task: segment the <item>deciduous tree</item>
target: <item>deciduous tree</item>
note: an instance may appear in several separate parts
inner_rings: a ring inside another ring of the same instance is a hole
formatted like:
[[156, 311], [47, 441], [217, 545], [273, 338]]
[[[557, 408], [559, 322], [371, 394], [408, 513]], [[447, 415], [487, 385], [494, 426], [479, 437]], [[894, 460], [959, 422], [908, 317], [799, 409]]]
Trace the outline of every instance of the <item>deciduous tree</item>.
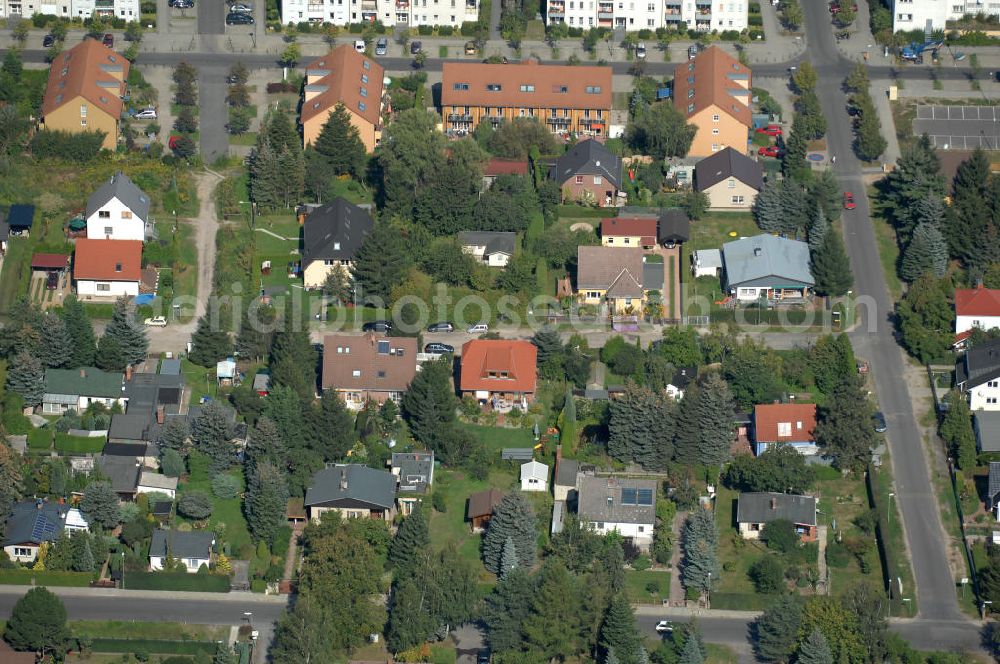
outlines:
[[938, 279], [926, 272], [912, 284], [900, 302], [897, 309], [898, 323], [904, 345], [910, 353], [923, 363], [945, 355], [954, 339], [953, 323], [954, 319], [953, 307], [950, 301], [953, 291], [952, 284], [948, 278]]
[[211, 500], [207, 494], [201, 491], [189, 491], [182, 494], [177, 504], [177, 509], [180, 514], [189, 518], [199, 520], [204, 520], [211, 516], [213, 510]]
[[948, 445], [949, 454], [954, 459], [961, 470], [970, 472], [975, 468], [977, 460], [976, 453], [976, 439], [972, 424], [971, 413], [966, 396], [957, 390], [953, 390], [945, 397], [948, 408], [938, 431]]
[[358, 298], [360, 301], [389, 305], [391, 290], [403, 281], [412, 264], [405, 241], [398, 228], [391, 223], [375, 223], [373, 231], [366, 236], [358, 252], [352, 268], [352, 273]]
[[684, 115], [671, 104], [657, 104], [650, 107], [644, 108], [626, 129], [625, 140], [632, 148], [657, 160], [686, 155], [697, 131], [697, 126], [688, 124]]
[[726, 484], [742, 492], [789, 492], [795, 494], [801, 494], [810, 489], [815, 480], [815, 472], [812, 466], [806, 464], [805, 457], [792, 447], [787, 445], [768, 446], [760, 456], [745, 454], [737, 455], [727, 468], [725, 478]]

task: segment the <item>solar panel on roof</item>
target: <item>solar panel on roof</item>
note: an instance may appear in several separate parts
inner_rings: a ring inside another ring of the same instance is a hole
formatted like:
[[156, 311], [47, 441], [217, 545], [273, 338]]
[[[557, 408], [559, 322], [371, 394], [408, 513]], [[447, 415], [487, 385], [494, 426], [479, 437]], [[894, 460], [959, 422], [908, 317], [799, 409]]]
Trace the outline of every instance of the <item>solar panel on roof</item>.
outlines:
[[57, 529], [57, 524], [48, 520], [44, 514], [38, 514], [32, 529], [32, 539], [35, 541], [42, 541], [55, 533]]
[[638, 489], [638, 505], [645, 506], [649, 506], [653, 504], [653, 493], [652, 489]]
[[633, 488], [623, 488], [622, 491], [621, 503], [624, 505], [637, 505], [637, 489]]

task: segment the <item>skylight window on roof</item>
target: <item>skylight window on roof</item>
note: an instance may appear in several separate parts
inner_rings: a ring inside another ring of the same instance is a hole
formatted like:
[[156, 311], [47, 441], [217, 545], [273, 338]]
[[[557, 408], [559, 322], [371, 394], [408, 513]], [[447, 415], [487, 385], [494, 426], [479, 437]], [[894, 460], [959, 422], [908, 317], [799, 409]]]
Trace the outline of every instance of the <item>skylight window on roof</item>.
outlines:
[[469, 84], [467, 83], [454, 83], [453, 85], [453, 89], [458, 91], [462, 91], [469, 90]]
[[487, 91], [501, 91], [502, 89], [502, 85], [498, 83], [488, 83], [486, 86]]
[[637, 489], [633, 488], [623, 488], [621, 494], [621, 505], [638, 505]]
[[360, 95], [363, 97], [367, 97], [368, 93], [367, 88], [361, 86], [360, 91]]
[[368, 78], [367, 74], [362, 73], [361, 78], [362, 83], [367, 84], [368, 82]]
[[688, 113], [693, 113], [695, 108], [695, 107], [694, 103], [690, 103], [688, 106]]
[[390, 346], [390, 342], [387, 340], [381, 340], [377, 342], [377, 350], [378, 354], [389, 354]]
[[363, 61], [363, 65], [364, 69], [369, 70], [371, 69], [370, 64], [370, 63], [367, 59]]
[[695, 95], [695, 90], [693, 89], [689, 89], [688, 92], [688, 98], [690, 99], [694, 97]]
[[568, 93], [568, 86], [564, 85], [554, 85], [551, 90], [555, 93]]
[[602, 92], [602, 88], [599, 86], [587, 86], [585, 90], [587, 94], [599, 94]]
[[637, 501], [638, 505], [643, 506], [649, 506], [653, 505], [653, 489], [644, 489], [640, 488], [637, 492]]
[[694, 75], [690, 75], [687, 79], [688, 84], [694, 84], [695, 79]]

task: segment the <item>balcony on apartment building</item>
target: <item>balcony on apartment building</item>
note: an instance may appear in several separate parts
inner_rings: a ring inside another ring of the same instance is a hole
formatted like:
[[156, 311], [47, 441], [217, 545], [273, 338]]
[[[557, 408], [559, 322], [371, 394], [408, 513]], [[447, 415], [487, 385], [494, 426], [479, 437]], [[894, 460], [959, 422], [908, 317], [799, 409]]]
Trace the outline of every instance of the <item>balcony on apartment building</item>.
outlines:
[[409, 0], [396, 0], [395, 4], [396, 10], [409, 10], [410, 6]]
[[454, 112], [447, 115], [448, 122], [455, 123], [469, 123], [473, 121], [473, 117], [471, 113], [465, 112]]
[[668, 21], [673, 20], [669, 17], [677, 16], [681, 15], [682, 7], [681, 3], [668, 2], [665, 6], [665, 16]]
[[598, 2], [598, 21], [609, 21], [613, 19], [614, 7], [614, 2]]
[[696, 0], [695, 5], [696, 14], [699, 16], [706, 16], [710, 17], [711, 13], [712, 5], [711, 1], [707, 0]]
[[114, 10], [114, 0], [95, 0], [94, 5], [95, 9], [102, 10]]
[[548, 9], [547, 14], [548, 17], [560, 17], [565, 16], [565, 2], [560, 2], [550, 1], [548, 5]]

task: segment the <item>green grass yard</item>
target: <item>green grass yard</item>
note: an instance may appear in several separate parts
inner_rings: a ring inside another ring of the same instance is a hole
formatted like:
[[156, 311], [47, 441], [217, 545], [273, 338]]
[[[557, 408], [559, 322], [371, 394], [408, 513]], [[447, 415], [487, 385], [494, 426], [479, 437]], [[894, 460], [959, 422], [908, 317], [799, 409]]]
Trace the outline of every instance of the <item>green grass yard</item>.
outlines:
[[63, 454], [97, 454], [103, 449], [105, 442], [105, 437], [91, 437], [73, 436], [63, 433], [55, 433], [55, 444], [56, 450]]
[[470, 424], [461, 425], [489, 449], [496, 452], [497, 456], [504, 447], [533, 447], [535, 443], [532, 430], [525, 428], [514, 428], [492, 427]]
[[[211, 489], [211, 478], [206, 477], [190, 477], [179, 485], [179, 496], [188, 491], [196, 490], [205, 492], [212, 501], [213, 509], [212, 514], [208, 520], [208, 528], [219, 534], [221, 523], [223, 531], [222, 540], [229, 544], [232, 557], [237, 557], [241, 549], [251, 548], [252, 545], [245, 518], [242, 511], [242, 502], [239, 496], [229, 499], [221, 499], [213, 495]], [[242, 473], [237, 470], [233, 470], [229, 473], [239, 480], [241, 494], [245, 487]], [[184, 517], [178, 515], [178, 520], [185, 521]]]
[[[627, 569], [625, 573], [626, 589], [629, 598], [633, 603], [654, 604], [661, 604], [663, 599], [669, 597], [671, 573], [666, 571], [657, 571], [649, 570], [639, 571]], [[650, 583], [658, 584], [658, 590], [651, 594], [647, 588]]]
[[102, 621], [81, 620], [68, 622], [70, 629], [74, 637], [107, 638], [115, 638], [119, 639], [134, 638], [165, 640], [185, 640], [218, 641], [228, 637], [230, 627], [221, 625], [201, 625], [173, 622]]
[[[891, 226], [880, 214], [873, 214], [871, 218], [880, 260], [889, 291], [894, 300], [898, 300], [902, 293], [902, 285], [897, 273], [897, 264], [900, 252], [895, 230]], [[869, 189], [869, 199], [874, 200], [874, 189]]]

